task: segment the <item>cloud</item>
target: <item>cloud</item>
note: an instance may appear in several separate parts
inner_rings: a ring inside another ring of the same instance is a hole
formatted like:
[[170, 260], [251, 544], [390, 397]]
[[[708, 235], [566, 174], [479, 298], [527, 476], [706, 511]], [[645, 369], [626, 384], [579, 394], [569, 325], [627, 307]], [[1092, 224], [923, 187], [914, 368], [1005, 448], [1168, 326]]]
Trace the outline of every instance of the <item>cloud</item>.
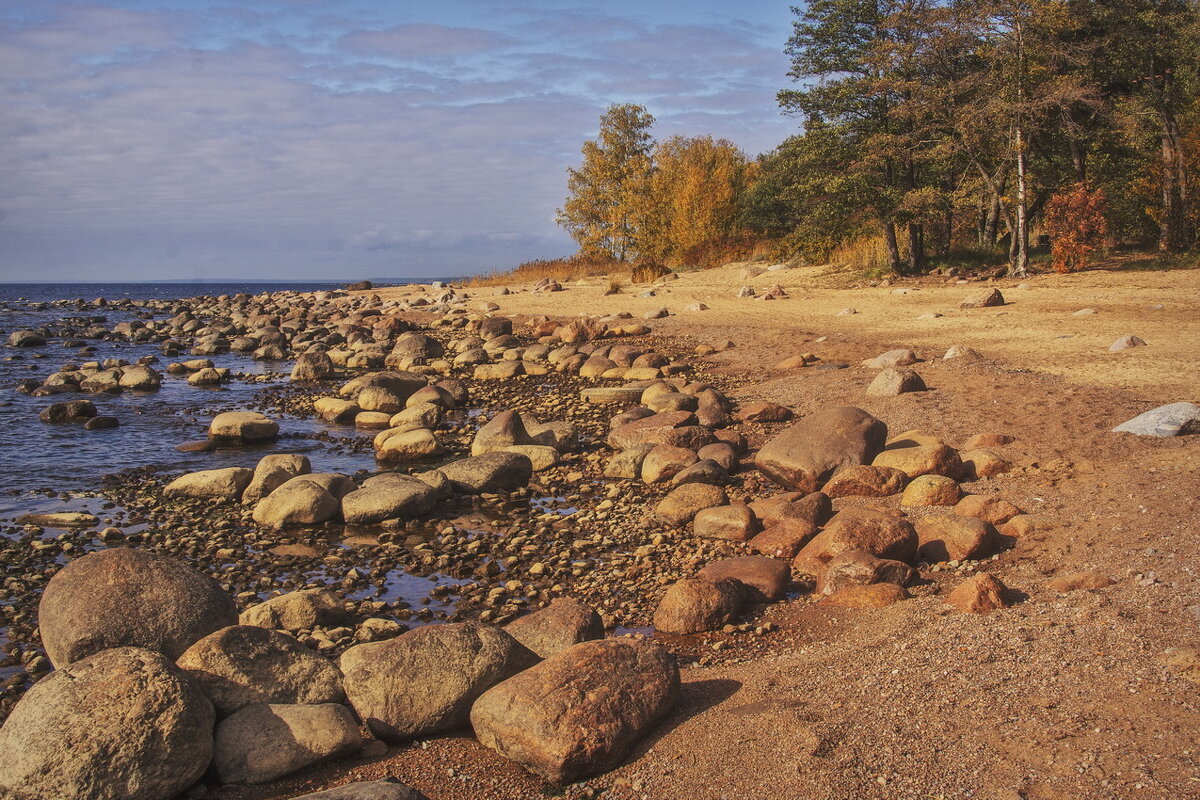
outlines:
[[189, 274], [318, 277], [458, 274], [570, 253], [572, 244], [552, 219], [565, 194], [565, 173], [609, 102], [644, 102], [658, 118], [657, 135], [710, 133], [731, 138], [752, 153], [773, 147], [794, 124], [778, 116], [772, 96], [783, 80], [782, 57], [747, 26], [661, 24], [629, 15], [578, 10], [556, 14], [495, 4], [473, 13], [471, 28], [449, 13], [413, 21], [377, 18], [325, 3], [276, 1], [236, 15], [216, 7], [194, 11], [132, 11], [100, 5], [35, 7], [26, 17], [0, 16], [0, 204], [0, 276], [131, 278]]
[[513, 44], [516, 40], [496, 32], [473, 28], [459, 28], [433, 24], [410, 23], [375, 31], [357, 30], [342, 36], [337, 45], [347, 50], [365, 54], [384, 55], [404, 59], [413, 59], [483, 53]]

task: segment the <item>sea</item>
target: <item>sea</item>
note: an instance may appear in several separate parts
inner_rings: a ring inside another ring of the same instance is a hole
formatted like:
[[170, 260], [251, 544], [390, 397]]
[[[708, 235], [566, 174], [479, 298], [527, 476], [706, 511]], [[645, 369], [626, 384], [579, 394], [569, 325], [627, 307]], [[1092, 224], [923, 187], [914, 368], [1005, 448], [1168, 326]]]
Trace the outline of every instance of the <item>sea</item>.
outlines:
[[[85, 356], [52, 336], [42, 348], [14, 348], [6, 346], [10, 332], [50, 325], [67, 316], [102, 317], [105, 328], [135, 317], [131, 311], [109, 308], [44, 307], [46, 303], [61, 300], [173, 299], [290, 290], [306, 292], [341, 288], [339, 283], [6, 283], [0, 284], [0, 519], [24, 513], [72, 510], [91, 504], [80, 500], [98, 490], [105, 475], [133, 467], [152, 466], [160, 470], [179, 471], [253, 465], [267, 452], [299, 452], [308, 454], [316, 471], [350, 472], [375, 466], [369, 454], [347, 454], [327, 441], [329, 436], [346, 434], [318, 420], [278, 418], [282, 430], [278, 442], [267, 448], [184, 454], [175, 449], [182, 442], [205, 438], [209, 421], [219, 411], [245, 409], [263, 389], [287, 381], [292, 362], [255, 362], [249, 354], [231, 353], [211, 357], [216, 367], [227, 367], [234, 373], [270, 376], [262, 382], [235, 380], [213, 389], [189, 386], [184, 377], [164, 374], [166, 363], [195, 356], [163, 357], [157, 343], [87, 340], [97, 353]], [[34, 398], [15, 389], [22, 380], [43, 379], [69, 363], [117, 358], [133, 363], [143, 356], [160, 357], [155, 367], [163, 376], [162, 388], [153, 392], [125, 392], [118, 395], [73, 393]], [[79, 423], [44, 423], [38, 413], [53, 402], [84, 398], [94, 401], [100, 414], [118, 417], [121, 426], [111, 430], [86, 431]]]

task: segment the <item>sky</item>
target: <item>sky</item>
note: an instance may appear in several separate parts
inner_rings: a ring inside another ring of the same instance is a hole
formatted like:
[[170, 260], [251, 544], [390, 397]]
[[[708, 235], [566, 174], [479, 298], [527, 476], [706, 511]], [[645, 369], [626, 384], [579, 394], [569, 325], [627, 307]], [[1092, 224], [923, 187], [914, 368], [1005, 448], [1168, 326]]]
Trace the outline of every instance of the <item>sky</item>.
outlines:
[[784, 49], [792, 17], [787, 0], [614, 0], [586, 5], [528, 0], [220, 0], [114, 0], [85, 4], [37, 0], [0, 2], [0, 281], [110, 281], [204, 279], [333, 280], [456, 276], [507, 268], [529, 259], [567, 256], [575, 247], [553, 219], [566, 194], [566, 168], [579, 163], [582, 141], [595, 135], [600, 115], [611, 103], [640, 102], [655, 116], [655, 136], [708, 134], [733, 140], [751, 156], [769, 150], [796, 130], [797, 121], [781, 115], [773, 97], [788, 81]]

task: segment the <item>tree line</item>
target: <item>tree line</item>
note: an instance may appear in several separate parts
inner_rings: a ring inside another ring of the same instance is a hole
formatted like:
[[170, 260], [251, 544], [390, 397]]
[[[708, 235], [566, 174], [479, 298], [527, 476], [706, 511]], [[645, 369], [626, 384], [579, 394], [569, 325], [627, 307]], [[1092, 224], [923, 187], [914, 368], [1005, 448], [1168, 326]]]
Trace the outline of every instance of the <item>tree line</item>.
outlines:
[[1004, 258], [1014, 274], [1026, 271], [1037, 234], [1050, 237], [1054, 267], [1064, 271], [1084, 265], [1092, 251], [1108, 242], [1178, 252], [1195, 248], [1200, 230], [1200, 10], [1193, 0], [812, 0], [796, 14], [787, 48], [795, 87], [778, 92], [779, 107], [800, 121], [801, 131], [753, 160], [730, 142], [706, 137], [652, 139], [653, 118], [641, 105], [612, 105], [602, 118], [598, 137], [585, 143], [581, 165], [568, 171], [568, 199], [557, 216], [587, 257], [675, 264], [696, 263], [709, 254], [769, 243], [781, 254], [823, 262], [839, 251], [867, 248], [893, 273], [919, 273], [932, 260], [964, 255]]

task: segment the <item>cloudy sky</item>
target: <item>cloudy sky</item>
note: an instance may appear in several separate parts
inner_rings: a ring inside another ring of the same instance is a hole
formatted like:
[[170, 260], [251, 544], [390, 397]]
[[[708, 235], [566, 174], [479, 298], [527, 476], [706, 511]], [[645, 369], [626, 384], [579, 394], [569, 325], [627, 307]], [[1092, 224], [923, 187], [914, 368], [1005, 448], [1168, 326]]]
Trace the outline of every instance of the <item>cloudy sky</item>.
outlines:
[[796, 128], [775, 108], [774, 93], [786, 83], [783, 48], [792, 20], [786, 0], [610, 0], [585, 6], [532, 0], [218, 0], [115, 0], [86, 4], [33, 0], [6, 0], [0, 4], [0, 280], [139, 280], [165, 278], [350, 279], [458, 275], [571, 253], [573, 245], [552, 219], [565, 194], [565, 168], [578, 162], [580, 146], [610, 102], [642, 102], [657, 119], [657, 136], [707, 134], [731, 138], [751, 155], [770, 149]]

